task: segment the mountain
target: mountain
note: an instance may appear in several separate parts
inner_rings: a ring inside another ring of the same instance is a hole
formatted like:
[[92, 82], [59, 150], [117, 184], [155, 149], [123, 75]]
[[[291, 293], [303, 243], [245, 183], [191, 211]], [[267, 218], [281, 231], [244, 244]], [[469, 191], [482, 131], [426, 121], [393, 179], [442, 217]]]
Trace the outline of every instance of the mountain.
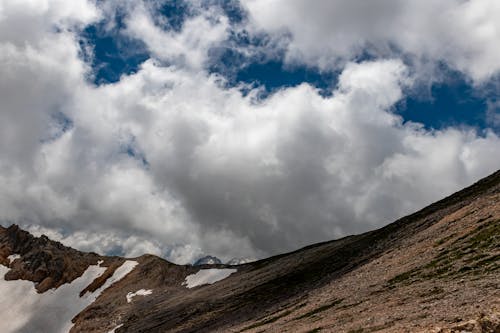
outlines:
[[222, 264], [222, 262], [219, 258], [212, 256], [208, 255], [197, 260], [193, 265], [196, 266], [207, 265], [211, 265]]
[[187, 332], [467, 332], [500, 332], [500, 170], [490, 176], [463, 190], [380, 229], [306, 247], [296, 251], [237, 266], [218, 264], [208, 266], [176, 265], [152, 255], [130, 258], [111, 257], [77, 251], [43, 237], [37, 238], [15, 226], [0, 229], [0, 281], [0, 332]]
[[[210, 265], [215, 265], [222, 264], [222, 261], [218, 258], [213, 256], [207, 255], [195, 261], [193, 265], [195, 266]], [[233, 258], [231, 259], [224, 264], [229, 265], [240, 265], [248, 263], [255, 261], [255, 259], [247, 258]]]
[[248, 263], [255, 261], [256, 261], [256, 259], [248, 258], [233, 258], [226, 262], [227, 265], [240, 265]]

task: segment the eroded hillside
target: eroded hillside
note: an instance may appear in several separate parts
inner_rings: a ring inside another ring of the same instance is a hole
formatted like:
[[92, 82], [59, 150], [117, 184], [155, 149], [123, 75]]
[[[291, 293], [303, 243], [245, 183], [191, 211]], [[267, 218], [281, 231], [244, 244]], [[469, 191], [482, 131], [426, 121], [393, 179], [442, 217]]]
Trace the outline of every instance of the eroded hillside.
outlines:
[[[470, 187], [383, 228], [363, 234], [314, 245], [293, 252], [246, 264], [234, 266], [222, 265], [186, 266], [176, 265], [151, 255], [130, 259], [100, 256], [92, 253], [82, 253], [42, 237], [37, 239], [15, 226], [0, 229], [0, 263], [6, 267], [5, 283], [15, 283], [21, 279], [35, 282], [32, 287], [42, 294], [75, 281], [93, 267], [100, 268], [99, 274], [79, 292], [78, 297], [95, 295], [96, 299], [74, 315], [71, 332], [174, 332], [416, 332], [445, 332], [454, 330], [470, 332], [498, 332], [500, 325], [497, 315], [500, 309], [500, 171]], [[116, 273], [127, 261], [136, 263], [129, 272], [117, 279]]]

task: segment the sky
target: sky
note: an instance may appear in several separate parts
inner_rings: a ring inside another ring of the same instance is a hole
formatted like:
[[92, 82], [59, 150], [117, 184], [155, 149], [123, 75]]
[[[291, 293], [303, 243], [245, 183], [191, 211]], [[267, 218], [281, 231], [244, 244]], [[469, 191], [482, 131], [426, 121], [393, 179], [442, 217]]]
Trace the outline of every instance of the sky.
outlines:
[[150, 252], [177, 263], [191, 263], [207, 253], [225, 260], [233, 258], [262, 258], [311, 244], [381, 227], [464, 187], [500, 168], [500, 19], [500, 2], [493, 0], [380, 0], [355, 2], [347, 0], [182, 0], [72, 0], [0, 0], [0, 223], [5, 226], [16, 223], [37, 235], [43, 234], [77, 249], [131, 257]]

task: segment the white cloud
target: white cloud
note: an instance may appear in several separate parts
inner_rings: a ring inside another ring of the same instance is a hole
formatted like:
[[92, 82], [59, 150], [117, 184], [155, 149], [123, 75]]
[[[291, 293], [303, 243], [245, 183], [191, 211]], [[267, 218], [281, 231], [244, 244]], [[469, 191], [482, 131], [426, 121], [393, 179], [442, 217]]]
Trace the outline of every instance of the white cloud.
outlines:
[[[28, 28], [22, 37], [5, 34], [0, 39], [0, 187], [0, 222], [42, 225], [52, 237], [77, 248], [107, 253], [119, 250], [131, 257], [148, 252], [162, 255], [175, 262], [186, 263], [206, 252], [225, 260], [235, 257], [260, 257], [379, 226], [421, 207], [486, 175], [499, 167], [500, 140], [493, 132], [481, 137], [471, 130], [450, 128], [439, 131], [427, 131], [417, 124], [405, 123], [390, 111], [415, 81], [412, 72], [397, 58], [359, 63], [346, 63], [332, 96], [324, 97], [307, 84], [280, 90], [266, 99], [258, 100], [256, 90], [245, 96], [235, 88], [226, 88], [219, 77], [207, 74], [201, 67], [211, 44], [225, 37], [225, 22], [208, 20], [206, 16], [190, 18], [178, 35], [151, 27], [142, 28], [134, 19], [151, 24], [149, 17], [130, 17], [129, 29], [145, 40], [154, 54], [135, 74], [123, 77], [119, 82], [96, 87], [84, 81], [88, 70], [79, 55], [76, 39], [71, 29], [60, 32], [46, 28], [36, 39]], [[71, 129], [54, 131], [54, 112], [64, 113], [72, 122]], [[171, 56], [184, 55], [186, 60], [168, 68], [162, 65]], [[20, 12], [24, 20], [40, 14], [27, 5]], [[162, 43], [170, 39], [182, 46], [168, 51]], [[65, 22], [75, 14], [70, 10], [57, 20]], [[203, 22], [205, 30], [188, 22]], [[2, 8], [3, 17], [12, 13]], [[88, 22], [87, 14], [79, 21]], [[15, 44], [24, 38], [24, 45]]]
[[142, 2], [138, 2], [136, 6], [129, 10], [129, 15], [126, 21], [127, 27], [125, 33], [134, 38], [142, 40], [153, 54], [157, 58], [170, 63], [194, 68], [201, 69], [206, 61], [208, 49], [213, 46], [223, 41], [227, 38], [228, 30], [228, 21], [226, 17], [215, 11], [211, 10], [205, 10], [202, 14], [188, 18], [183, 24], [180, 32], [166, 30], [157, 24], [152, 16], [155, 13], [153, 8]]
[[498, 73], [500, 66], [497, 60], [500, 56], [500, 48], [498, 44], [500, 37], [500, 2], [493, 0], [476, 0], [472, 1], [452, 0], [437, 1], [427, 0], [413, 0], [409, 1], [387, 0], [365, 1], [361, 2], [345, 0], [310, 1], [302, 0], [244, 0], [243, 3], [250, 13], [252, 29], [268, 31], [277, 38], [289, 38], [287, 57], [290, 62], [299, 62], [322, 68], [331, 68], [363, 55], [365, 51], [381, 56], [395, 55], [394, 49], [423, 61], [443, 61], [453, 68], [466, 73], [478, 83], [490, 78]]
[[31, 46], [39, 41], [43, 42], [54, 30], [67, 30], [82, 27], [96, 20], [100, 17], [100, 12], [92, 2], [85, 0], [75, 0], [70, 2], [62, 0], [3, 0], [0, 4], [0, 40], [12, 43], [17, 46], [23, 46], [27, 44]]
[[[139, 72], [115, 84], [80, 91], [75, 98], [74, 129], [56, 141], [44, 144], [42, 151], [51, 168], [40, 168], [37, 176], [56, 198], [52, 201], [48, 192], [44, 192], [44, 202], [51, 202], [55, 218], [96, 230], [107, 228], [154, 235], [162, 243], [178, 245], [189, 253], [188, 257], [173, 249], [168, 256], [192, 260], [197, 252], [184, 248], [181, 244], [192, 244], [218, 256], [259, 256], [289, 249], [316, 241], [340, 236], [380, 225], [431, 202], [494, 170], [498, 166], [493, 154], [500, 149], [498, 138], [493, 133], [482, 139], [471, 131], [452, 129], [432, 133], [410, 123], [403, 126], [401, 118], [388, 111], [403, 95], [402, 89], [412, 82], [404, 65], [398, 59], [347, 65], [332, 97], [323, 97], [308, 85], [281, 90], [268, 99], [256, 103], [252, 96], [243, 97], [237, 89], [226, 89], [205, 74], [158, 66], [152, 61], [147, 62]], [[147, 159], [148, 165], [118, 151], [129, 137], [133, 137], [136, 147]], [[80, 238], [94, 244], [103, 243], [102, 238], [72, 237], [66, 240], [81, 248]], [[65, 201], [70, 208], [64, 217], [58, 204]], [[73, 183], [71, 192], [67, 193], [68, 180]]]

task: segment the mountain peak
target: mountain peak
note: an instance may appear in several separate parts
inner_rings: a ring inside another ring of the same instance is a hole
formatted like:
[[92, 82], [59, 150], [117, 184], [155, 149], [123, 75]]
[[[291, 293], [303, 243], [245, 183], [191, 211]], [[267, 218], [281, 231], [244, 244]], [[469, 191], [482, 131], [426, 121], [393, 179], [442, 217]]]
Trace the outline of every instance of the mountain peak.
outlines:
[[194, 266], [209, 265], [218, 265], [222, 264], [222, 261], [218, 258], [214, 256], [208, 255], [207, 255], [195, 261]]

